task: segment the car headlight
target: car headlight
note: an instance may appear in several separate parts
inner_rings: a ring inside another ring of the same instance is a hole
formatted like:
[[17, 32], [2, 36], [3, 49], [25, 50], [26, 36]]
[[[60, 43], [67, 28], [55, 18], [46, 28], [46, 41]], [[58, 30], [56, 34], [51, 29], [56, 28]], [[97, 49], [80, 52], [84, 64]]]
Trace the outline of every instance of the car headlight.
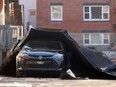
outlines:
[[24, 64], [27, 60], [29, 56], [28, 55], [23, 53], [19, 53], [16, 57], [16, 59], [17, 63], [22, 64]]
[[28, 58], [29, 57], [28, 54], [20, 53], [15, 57], [18, 58]]
[[53, 56], [54, 60], [59, 64], [57, 65], [60, 65], [64, 59], [64, 55], [62, 54], [57, 54]]

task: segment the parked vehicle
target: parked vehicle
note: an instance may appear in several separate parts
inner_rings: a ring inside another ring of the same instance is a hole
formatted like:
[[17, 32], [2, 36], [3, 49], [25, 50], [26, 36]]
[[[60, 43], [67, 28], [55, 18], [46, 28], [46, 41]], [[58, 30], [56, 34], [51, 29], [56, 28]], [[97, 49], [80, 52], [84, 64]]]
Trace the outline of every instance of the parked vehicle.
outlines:
[[16, 57], [16, 76], [20, 76], [24, 74], [23, 71], [25, 72], [29, 72], [33, 71], [36, 72], [47, 71], [51, 72], [53, 71], [57, 73], [59, 72], [59, 73], [63, 71], [65, 66], [64, 58], [65, 56], [64, 51], [65, 53], [63, 46], [61, 42], [56, 40], [34, 40], [30, 41], [23, 46], [21, 50]]

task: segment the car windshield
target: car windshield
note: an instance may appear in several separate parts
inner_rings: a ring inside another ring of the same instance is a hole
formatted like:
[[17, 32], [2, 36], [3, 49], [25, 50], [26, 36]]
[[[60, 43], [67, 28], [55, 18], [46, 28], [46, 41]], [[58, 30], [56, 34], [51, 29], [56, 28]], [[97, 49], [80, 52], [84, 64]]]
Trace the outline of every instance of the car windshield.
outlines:
[[28, 42], [25, 46], [24, 44], [23, 50], [30, 51], [44, 50], [50, 51], [51, 50], [62, 50], [62, 46], [60, 42], [58, 41], [52, 41], [44, 40], [41, 40], [37, 41], [32, 41]]

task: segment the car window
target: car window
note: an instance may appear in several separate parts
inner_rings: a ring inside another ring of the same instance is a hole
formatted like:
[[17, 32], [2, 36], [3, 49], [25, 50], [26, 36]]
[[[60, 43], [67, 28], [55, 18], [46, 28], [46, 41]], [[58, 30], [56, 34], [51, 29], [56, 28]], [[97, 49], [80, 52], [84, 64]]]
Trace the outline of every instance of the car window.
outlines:
[[37, 41], [31, 41], [24, 45], [23, 49], [28, 50], [62, 50], [62, 48], [63, 50], [62, 45], [60, 41], [52, 41], [44, 40], [41, 40]]

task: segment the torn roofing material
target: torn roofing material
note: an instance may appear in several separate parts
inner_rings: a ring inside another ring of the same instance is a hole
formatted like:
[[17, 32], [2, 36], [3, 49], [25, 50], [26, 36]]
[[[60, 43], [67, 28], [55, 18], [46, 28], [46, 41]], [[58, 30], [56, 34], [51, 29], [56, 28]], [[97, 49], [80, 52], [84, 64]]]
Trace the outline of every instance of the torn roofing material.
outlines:
[[76, 77], [82, 77], [99, 78], [107, 78], [107, 79], [111, 78], [116, 79], [116, 66], [105, 56], [99, 53], [100, 52], [93, 51], [85, 47], [81, 46], [70, 36], [66, 30], [60, 29], [48, 29], [42, 28], [39, 28], [35, 29], [30, 29], [25, 37], [15, 46], [14, 47], [12, 51], [9, 51], [9, 52], [4, 60], [3, 66], [5, 63], [5, 67], [7, 64], [7, 69], [10, 69], [8, 70], [9, 72], [11, 68], [9, 67], [12, 67], [12, 70], [10, 71], [15, 71], [15, 67], [16, 56], [25, 43], [26, 43], [31, 40], [48, 39], [58, 40], [62, 42], [67, 50], [68, 51], [66, 52], [71, 54], [71, 57], [68, 59], [71, 61], [67, 62], [67, 71], [68, 69], [72, 70], [72, 71]]

